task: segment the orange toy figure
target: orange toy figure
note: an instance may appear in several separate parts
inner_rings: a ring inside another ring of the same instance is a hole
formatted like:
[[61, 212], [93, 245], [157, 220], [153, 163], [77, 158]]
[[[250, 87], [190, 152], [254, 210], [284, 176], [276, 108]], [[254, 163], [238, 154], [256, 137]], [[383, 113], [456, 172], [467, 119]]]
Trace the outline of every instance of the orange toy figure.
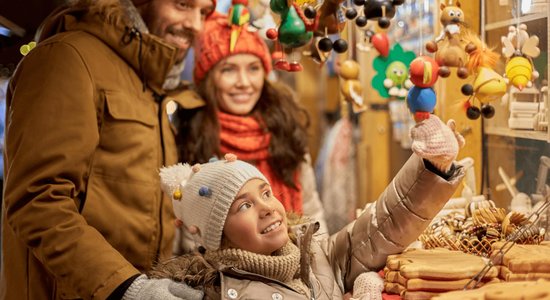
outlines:
[[455, 5], [445, 5], [443, 2], [440, 6], [441, 11], [440, 21], [443, 26], [443, 30], [437, 38], [433, 41], [426, 43], [426, 49], [431, 53], [435, 53], [435, 58], [440, 66], [439, 75], [444, 78], [450, 75], [449, 67], [458, 67], [457, 76], [463, 79], [468, 77], [468, 71], [466, 65], [468, 59], [468, 55], [465, 49], [470, 42], [464, 37], [468, 35], [468, 29], [464, 27], [464, 14], [461, 8], [461, 3], [457, 0]]
[[508, 58], [505, 69], [506, 76], [509, 83], [521, 91], [525, 87], [532, 87], [532, 80], [538, 78], [538, 72], [534, 69], [532, 59], [538, 57], [540, 54], [540, 49], [538, 48], [539, 38], [535, 35], [530, 36], [527, 32], [527, 26], [521, 23], [518, 27], [510, 26], [508, 35], [500, 38], [504, 46], [502, 50], [503, 54]]
[[[501, 99], [506, 92], [507, 88], [506, 80], [498, 73], [493, 70], [501, 56], [490, 49], [476, 36], [472, 36], [470, 40], [476, 46], [469, 48], [469, 55], [468, 68], [470, 72], [475, 75], [473, 85], [469, 84], [465, 84], [462, 88], [462, 93], [469, 96], [465, 104], [468, 119], [477, 119], [482, 115], [486, 118], [490, 118], [494, 116], [495, 111], [490, 102]], [[481, 109], [475, 105], [474, 100], [480, 101]]]
[[353, 112], [357, 113], [366, 110], [366, 107], [362, 95], [362, 88], [359, 80], [359, 73], [360, 69], [359, 65], [356, 61], [352, 60], [347, 60], [342, 62], [340, 66], [339, 74], [342, 79], [340, 89], [345, 98], [345, 100], [352, 103]]
[[317, 29], [316, 35], [321, 36], [328, 34], [333, 34], [341, 32], [344, 28], [345, 24], [345, 20], [339, 20], [337, 13], [340, 9], [341, 5], [345, 0], [325, 0], [322, 4], [320, 8], [318, 13], [320, 14], [319, 25]]

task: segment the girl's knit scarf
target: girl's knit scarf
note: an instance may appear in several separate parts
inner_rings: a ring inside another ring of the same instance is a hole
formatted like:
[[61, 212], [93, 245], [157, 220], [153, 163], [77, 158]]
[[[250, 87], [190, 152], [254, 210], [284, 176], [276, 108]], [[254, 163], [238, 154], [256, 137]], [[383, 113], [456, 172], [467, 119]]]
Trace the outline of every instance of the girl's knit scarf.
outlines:
[[297, 190], [287, 185], [278, 177], [269, 164], [267, 160], [269, 156], [269, 146], [271, 139], [271, 134], [265, 130], [258, 120], [253, 117], [232, 115], [221, 112], [217, 112], [220, 124], [220, 133], [221, 151], [223, 154], [228, 153], [236, 154], [239, 159], [247, 161], [255, 165], [266, 177], [270, 183], [275, 197], [279, 199], [287, 211], [291, 211], [302, 214], [302, 198], [301, 185], [298, 179], [298, 170], [294, 176]]
[[296, 245], [289, 241], [285, 246], [272, 255], [263, 255], [239, 249], [225, 249], [214, 251], [207, 251], [204, 255], [205, 260], [215, 265], [217, 269], [221, 268], [232, 267], [252, 273], [280, 281], [292, 287], [297, 290], [302, 294], [309, 295], [309, 290], [299, 277], [300, 257], [300, 250]]

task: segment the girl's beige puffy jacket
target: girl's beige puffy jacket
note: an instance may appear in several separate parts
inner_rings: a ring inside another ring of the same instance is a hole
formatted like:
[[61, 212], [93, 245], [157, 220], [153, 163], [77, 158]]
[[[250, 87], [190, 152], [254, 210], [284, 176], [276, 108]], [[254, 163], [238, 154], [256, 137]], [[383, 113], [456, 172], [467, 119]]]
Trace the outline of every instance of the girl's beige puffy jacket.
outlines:
[[[355, 221], [329, 238], [325, 235], [314, 236], [311, 243], [303, 242], [310, 240], [306, 234], [297, 240], [302, 253], [310, 253], [312, 260], [309, 264], [306, 259], [301, 259], [303, 266], [299, 269], [309, 272], [305, 283], [309, 288], [309, 293], [313, 295], [310, 299], [323, 300], [335, 300], [342, 299], [344, 293], [352, 291], [354, 280], [361, 272], [381, 270], [385, 264], [388, 255], [401, 252], [419, 236], [452, 195], [461, 181], [463, 174], [462, 168], [458, 168], [448, 181], [426, 169], [423, 160], [413, 154], [376, 202], [368, 205], [362, 215]], [[206, 290], [206, 299], [305, 299], [304, 294], [294, 289], [290, 283], [285, 283], [231, 267], [224, 267], [223, 262], [219, 274], [220, 284]], [[177, 273], [181, 273], [178, 260], [171, 260], [165, 270], [160, 277], [169, 277], [180, 280]], [[311, 235], [313, 231], [302, 229], [302, 225], [292, 227], [297, 227]], [[180, 266], [189, 266], [182, 262]], [[304, 248], [308, 244], [310, 249]], [[183, 256], [182, 260], [189, 259]], [[216, 265], [215, 260], [211, 265]], [[261, 262], [256, 263], [261, 266]], [[304, 277], [301, 272], [300, 277]]]

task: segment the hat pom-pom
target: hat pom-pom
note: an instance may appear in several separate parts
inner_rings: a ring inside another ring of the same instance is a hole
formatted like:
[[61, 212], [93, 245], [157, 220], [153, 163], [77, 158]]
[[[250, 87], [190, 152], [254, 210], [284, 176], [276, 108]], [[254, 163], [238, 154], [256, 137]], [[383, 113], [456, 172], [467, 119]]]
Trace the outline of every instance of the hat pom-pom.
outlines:
[[210, 197], [212, 195], [212, 191], [207, 187], [205, 186], [203, 186], [199, 188], [198, 194], [203, 197]]
[[224, 159], [229, 162], [233, 162], [237, 160], [237, 156], [235, 154], [231, 153], [227, 153], [226, 155], [225, 153]]
[[187, 182], [192, 174], [192, 170], [189, 164], [178, 163], [178, 164], [166, 167], [161, 168], [159, 174], [161, 178], [161, 186], [162, 190], [174, 200], [181, 200], [182, 195], [180, 190]]

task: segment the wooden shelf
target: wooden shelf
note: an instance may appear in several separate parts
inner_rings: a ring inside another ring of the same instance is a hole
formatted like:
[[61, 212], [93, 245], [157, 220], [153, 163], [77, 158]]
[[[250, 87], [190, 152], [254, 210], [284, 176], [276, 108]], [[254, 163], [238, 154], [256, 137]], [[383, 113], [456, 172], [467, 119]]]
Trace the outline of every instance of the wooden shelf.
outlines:
[[[518, 22], [514, 17], [513, 19], [509, 19], [492, 23], [489, 23], [484, 26], [484, 30], [487, 31], [500, 28], [507, 27], [511, 25], [516, 25]], [[519, 20], [519, 23], [523, 23], [537, 20], [547, 18], [548, 15], [546, 11], [543, 11], [543, 12], [532, 14], [525, 15], [520, 17]]]
[[504, 127], [487, 126], [484, 130], [486, 134], [503, 136], [512, 137], [518, 138], [531, 139], [550, 142], [550, 138], [546, 131], [522, 130], [516, 130]]

